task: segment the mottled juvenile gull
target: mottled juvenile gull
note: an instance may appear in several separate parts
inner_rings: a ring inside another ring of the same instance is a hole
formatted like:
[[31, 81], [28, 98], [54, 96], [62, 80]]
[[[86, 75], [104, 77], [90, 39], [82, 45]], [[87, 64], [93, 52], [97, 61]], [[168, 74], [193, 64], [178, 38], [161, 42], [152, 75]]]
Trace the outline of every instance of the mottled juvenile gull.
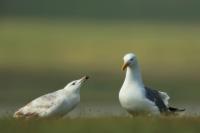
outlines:
[[88, 76], [84, 76], [83, 78], [70, 82], [67, 86], [60, 90], [44, 95], [32, 101], [25, 106], [21, 108], [17, 111], [15, 112], [13, 117], [16, 118], [33, 118], [37, 117], [41, 118], [56, 117], [61, 117], [63, 116], [72, 110], [79, 104], [80, 100], [80, 88], [83, 84], [88, 78]]
[[167, 93], [155, 90], [144, 86], [142, 78], [140, 71], [140, 68], [136, 57], [134, 53], [129, 53], [124, 56], [124, 64], [122, 68], [122, 70], [128, 69], [127, 70], [125, 80], [121, 89], [119, 93], [119, 100], [121, 104], [122, 107], [127, 110], [130, 114], [134, 115], [144, 113], [156, 115], [162, 114], [166, 114], [184, 111], [184, 109], [180, 109], [169, 106], [168, 101], [170, 98]]

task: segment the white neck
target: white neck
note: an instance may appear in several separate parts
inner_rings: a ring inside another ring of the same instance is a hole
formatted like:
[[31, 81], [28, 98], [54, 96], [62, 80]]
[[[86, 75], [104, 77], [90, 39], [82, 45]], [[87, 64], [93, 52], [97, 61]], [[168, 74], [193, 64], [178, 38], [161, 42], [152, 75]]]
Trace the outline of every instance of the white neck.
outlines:
[[143, 88], [144, 86], [140, 70], [139, 66], [136, 60], [136, 63], [132, 66], [127, 67], [126, 77], [125, 78], [124, 85], [130, 84], [134, 86], [142, 87]]
[[80, 94], [80, 86], [79, 88], [75, 88], [71, 87], [72, 88], [66, 87], [63, 89], [66, 93], [67, 94], [70, 92], [76, 94]]

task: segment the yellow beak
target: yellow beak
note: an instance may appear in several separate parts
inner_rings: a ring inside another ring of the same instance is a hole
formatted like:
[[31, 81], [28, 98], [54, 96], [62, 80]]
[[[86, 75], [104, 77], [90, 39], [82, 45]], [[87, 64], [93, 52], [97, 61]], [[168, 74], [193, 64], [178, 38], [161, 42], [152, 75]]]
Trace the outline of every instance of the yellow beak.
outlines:
[[129, 65], [129, 63], [125, 63], [124, 65], [123, 63], [122, 70], [123, 72]]

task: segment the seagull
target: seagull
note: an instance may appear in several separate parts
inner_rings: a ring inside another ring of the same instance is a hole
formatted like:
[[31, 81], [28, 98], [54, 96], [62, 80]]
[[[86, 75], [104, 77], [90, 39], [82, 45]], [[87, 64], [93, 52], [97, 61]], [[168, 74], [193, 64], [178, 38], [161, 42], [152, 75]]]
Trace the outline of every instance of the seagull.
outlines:
[[73, 81], [68, 84], [64, 88], [59, 90], [39, 97], [29, 103], [25, 106], [16, 111], [13, 116], [15, 118], [56, 118], [62, 117], [72, 110], [79, 104], [80, 100], [80, 88], [83, 84], [89, 77], [87, 76], [85, 76], [81, 78], [81, 79]]
[[132, 115], [145, 114], [152, 115], [169, 114], [173, 114], [177, 112], [181, 112], [186, 110], [184, 109], [180, 109], [169, 106], [169, 102], [168, 102], [170, 98], [166, 92], [158, 91], [145, 86], [143, 82], [142, 78], [138, 61], [136, 55], [133, 53], [129, 53], [124, 56], [124, 64], [122, 67], [123, 72], [126, 68], [126, 74], [124, 82], [119, 93], [119, 100], [122, 107], [128, 112]]

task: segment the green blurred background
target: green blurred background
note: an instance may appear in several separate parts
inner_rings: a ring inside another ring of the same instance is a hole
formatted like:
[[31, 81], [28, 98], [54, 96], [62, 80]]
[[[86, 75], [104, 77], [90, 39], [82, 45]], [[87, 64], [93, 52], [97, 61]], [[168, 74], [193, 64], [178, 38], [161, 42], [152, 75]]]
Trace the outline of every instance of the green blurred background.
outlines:
[[166, 91], [172, 96], [172, 102], [178, 101], [183, 103], [188, 102], [199, 102], [199, 70], [200, 64], [199, 60], [200, 50], [200, 27], [186, 24], [181, 25], [175, 24], [155, 23], [123, 22], [101, 22], [69, 21], [55, 22], [44, 20], [18, 20], [4, 19], [0, 24], [1, 28], [0, 37], [0, 64], [1, 100], [0, 104], [18, 104], [21, 102], [29, 100], [39, 95], [64, 87], [70, 81], [81, 77], [86, 74], [92, 76], [87, 85], [82, 90], [82, 100], [93, 101], [118, 103], [118, 92], [123, 82], [125, 73], [119, 70], [123, 62], [122, 58], [126, 52], [135, 52], [139, 59], [142, 69], [143, 75], [146, 85]]
[[[118, 100], [118, 94], [124, 79], [125, 73], [120, 70], [123, 60], [124, 53], [133, 52], [137, 54], [142, 70], [142, 74], [146, 85], [167, 92], [171, 97], [171, 104], [186, 108], [190, 116], [199, 116], [200, 72], [200, 63], [199, 59], [200, 53], [200, 0], [81, 0], [0, 0], [0, 111], [0, 118], [8, 116], [9, 119], [0, 119], [0, 129], [2, 133], [13, 132], [27, 133], [28, 132], [39, 132], [43, 133], [48, 132], [113, 132], [117, 133], [126, 132], [141, 132], [145, 133], [168, 132], [173, 132], [190, 133], [199, 132], [199, 119], [194, 117], [190, 118], [138, 118], [132, 119], [128, 117], [126, 112], [120, 106]], [[15, 110], [38, 96], [63, 88], [69, 82], [84, 75], [89, 75], [91, 78], [88, 82], [81, 90], [81, 103], [65, 120], [57, 121], [13, 121], [10, 117]], [[68, 117], [77, 117], [74, 120], [68, 119]]]
[[129, 52], [135, 52], [139, 58], [142, 69], [143, 75], [146, 85], [166, 91], [171, 95], [172, 103], [187, 104], [198, 104], [199, 98], [199, 70], [200, 64], [199, 59], [200, 45], [199, 8], [200, 2], [196, 0], [188, 1], [164, 1], [154, 0], [150, 2], [146, 0], [139, 1], [135, 0], [111, 0], [105, 1], [89, 0], [85, 1], [79, 0], [74, 1], [70, 0], [66, 1], [62, 0], [55, 1], [51, 0], [31, 0], [27, 1], [23, 0], [8, 0], [1, 1], [0, 42], [0, 82], [1, 86], [0, 101], [0, 107], [4, 108], [17, 107], [40, 95], [53, 91], [63, 87], [70, 81], [78, 78], [86, 74], [91, 76], [91, 81], [81, 90], [82, 99], [83, 103], [94, 103], [111, 104], [118, 105], [118, 92], [123, 82], [124, 77], [124, 73], [120, 71], [123, 55]]
[[118, 102], [118, 93], [123, 82], [125, 73], [120, 70], [123, 56], [128, 52], [132, 52], [136, 53], [139, 59], [144, 80], [147, 86], [159, 89], [167, 92], [171, 97], [171, 103], [179, 105], [193, 111], [198, 107], [200, 98], [199, 81], [200, 77], [199, 73], [200, 63], [199, 59], [200, 53], [200, 1], [196, 0], [137, 0], [56, 0], [0, 0], [0, 82], [1, 86], [0, 91], [0, 108], [1, 112], [8, 112], [12, 113], [15, 109], [25, 104], [34, 98], [44, 94], [64, 87], [67, 83], [84, 75], [89, 75], [91, 78], [87, 84], [81, 89], [81, 106], [83, 109], [87, 105], [101, 105], [100, 110], [106, 110], [103, 106], [112, 107], [110, 112], [114, 112], [121, 108]]

